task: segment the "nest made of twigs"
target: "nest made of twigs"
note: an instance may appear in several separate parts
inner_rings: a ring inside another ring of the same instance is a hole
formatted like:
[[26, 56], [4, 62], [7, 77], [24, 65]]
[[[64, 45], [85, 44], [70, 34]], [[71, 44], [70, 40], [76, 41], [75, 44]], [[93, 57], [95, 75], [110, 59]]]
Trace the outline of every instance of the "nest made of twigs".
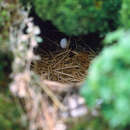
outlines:
[[88, 68], [91, 61], [95, 56], [96, 55], [94, 51], [90, 50], [89, 50], [85, 52], [73, 51], [70, 49], [67, 49], [63, 50], [59, 50], [54, 52], [48, 51], [48, 52], [43, 50], [40, 52], [40, 56], [41, 56], [40, 60], [34, 61], [32, 65], [32, 70], [38, 74], [40, 75], [41, 79], [46, 79], [54, 81], [57, 81], [63, 83], [69, 83], [80, 82], [86, 77], [87, 71]]

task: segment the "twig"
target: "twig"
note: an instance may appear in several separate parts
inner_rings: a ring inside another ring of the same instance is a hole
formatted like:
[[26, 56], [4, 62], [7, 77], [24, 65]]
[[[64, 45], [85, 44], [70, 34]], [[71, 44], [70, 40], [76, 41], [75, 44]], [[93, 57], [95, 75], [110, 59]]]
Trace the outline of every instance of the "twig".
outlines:
[[62, 110], [66, 110], [66, 108], [58, 99], [48, 87], [44, 85], [46, 84], [42, 83], [42, 86], [41, 86], [47, 95], [49, 96], [56, 106]]

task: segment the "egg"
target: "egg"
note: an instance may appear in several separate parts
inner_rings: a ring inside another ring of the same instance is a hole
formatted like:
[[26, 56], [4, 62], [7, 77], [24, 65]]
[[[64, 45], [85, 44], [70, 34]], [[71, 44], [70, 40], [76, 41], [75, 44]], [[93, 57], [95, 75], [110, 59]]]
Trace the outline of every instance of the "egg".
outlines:
[[68, 44], [68, 42], [66, 38], [62, 38], [60, 42], [60, 47], [64, 49], [67, 48]]

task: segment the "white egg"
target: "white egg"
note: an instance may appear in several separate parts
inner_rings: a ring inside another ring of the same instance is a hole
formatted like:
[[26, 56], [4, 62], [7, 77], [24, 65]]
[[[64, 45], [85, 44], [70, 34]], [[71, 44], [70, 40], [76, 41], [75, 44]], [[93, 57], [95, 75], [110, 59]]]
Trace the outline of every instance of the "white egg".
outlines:
[[66, 38], [62, 38], [60, 42], [61, 49], [62, 48], [64, 49], [67, 48], [67, 46], [68, 42]]

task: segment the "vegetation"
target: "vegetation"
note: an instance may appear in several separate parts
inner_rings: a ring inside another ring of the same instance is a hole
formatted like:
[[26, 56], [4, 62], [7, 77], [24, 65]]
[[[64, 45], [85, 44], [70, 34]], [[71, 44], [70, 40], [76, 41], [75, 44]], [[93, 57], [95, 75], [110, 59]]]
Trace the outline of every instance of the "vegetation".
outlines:
[[22, 127], [21, 122], [21, 109], [19, 109], [19, 107], [13, 99], [13, 98], [10, 94], [10, 92], [2, 92], [5, 94], [0, 93], [0, 129], [3, 130], [17, 130], [24, 129], [24, 127]]
[[[74, 123], [69, 120], [67, 120], [68, 126], [72, 130], [96, 130], [128, 130], [130, 126], [130, 102], [129, 104], [130, 96], [130, 58], [129, 54], [130, 50], [130, 0], [111, 0], [107, 1], [99, 0], [66, 0], [62, 1], [56, 0], [26, 0], [28, 1], [20, 0], [26, 8], [30, 2], [33, 8], [39, 17], [44, 20], [49, 20], [61, 31], [65, 33], [69, 36], [73, 35], [77, 36], [93, 32], [93, 33], [97, 32], [101, 35], [107, 34], [104, 40], [104, 46], [105, 46], [98, 56], [93, 60], [89, 68], [88, 75], [81, 90], [81, 95], [84, 97], [88, 112], [88, 117], [85, 116], [81, 119], [75, 119]], [[55, 85], [51, 92], [51, 88], [40, 84], [39, 76], [31, 72], [30, 68], [32, 61], [39, 58], [33, 54], [33, 49], [37, 47], [37, 41], [41, 40], [39, 36], [40, 32], [39, 28], [33, 24], [33, 22], [23, 10], [21, 12], [21, 6], [18, 0], [10, 1], [4, 1], [0, 0], [0, 67], [0, 129], [5, 130], [14, 130], [25, 129], [23, 126], [29, 124], [30, 130], [34, 129], [54, 128], [56, 122], [60, 122], [60, 126], [64, 125], [60, 121], [59, 116], [56, 112], [59, 112], [59, 108], [64, 108], [64, 104], [60, 102], [65, 96], [65, 103], [67, 104], [66, 92], [67, 90], [71, 91], [67, 95], [77, 94], [78, 89], [73, 90], [65, 88], [62, 94], [62, 87], [59, 91]], [[23, 124], [21, 121], [21, 117], [23, 110], [17, 100], [21, 102], [20, 97], [24, 105], [24, 109], [28, 120], [27, 124]], [[76, 103], [70, 98], [71, 101], [70, 106]], [[11, 93], [18, 96], [17, 99], [12, 96]], [[13, 81], [10, 86], [11, 81], [10, 76], [11, 75]], [[79, 98], [74, 95], [78, 102]], [[12, 69], [11, 68], [11, 63], [13, 60]], [[72, 116], [70, 111], [68, 115]], [[25, 35], [25, 31], [27, 27], [27, 31]], [[110, 31], [117, 29], [111, 33]], [[74, 112], [75, 107], [71, 112]], [[72, 129], [72, 122], [74, 127]], [[59, 96], [61, 100], [58, 100]], [[80, 104], [81, 106], [86, 105]], [[51, 109], [51, 114], [49, 113]]]
[[93, 108], [94, 106], [95, 108], [98, 103], [102, 103], [100, 107], [101, 113], [104, 118], [104, 120], [107, 120], [110, 126], [115, 128], [116, 127], [120, 127], [118, 126], [124, 127], [129, 124], [130, 124], [130, 118], [129, 120], [130, 112], [129, 113], [130, 106], [129, 102], [130, 96], [130, 86], [129, 88], [130, 80], [130, 59], [129, 55], [130, 49], [130, 38], [128, 37], [130, 33], [125, 33], [124, 37], [119, 38], [117, 43], [109, 47], [104, 48], [104, 49], [100, 54], [93, 62], [89, 70], [89, 75], [83, 88], [82, 93], [84, 96], [88, 105], [89, 106]]
[[21, 19], [18, 14], [19, 12], [17, 11], [18, 9], [16, 5], [19, 5], [20, 8], [20, 5], [18, 0], [10, 1], [4, 2], [6, 1], [0, 0], [0, 13], [1, 11], [0, 16], [0, 49], [1, 51], [5, 51], [5, 52], [9, 51], [9, 41], [10, 33], [9, 35], [10, 29], [11, 25], [12, 26], [16, 27], [20, 21]]
[[[0, 17], [0, 41], [2, 49], [1, 47], [0, 49], [3, 50], [5, 47], [7, 50], [7, 43], [9, 36], [9, 27], [11, 22], [10, 15], [10, 11], [11, 7], [10, 9], [11, 5], [7, 5], [9, 4], [5, 5], [4, 7], [1, 5], [0, 12], [1, 12]], [[0, 5], [1, 3], [2, 5], [2, 0], [0, 0]]]
[[18, 15], [17, 14], [17, 5], [16, 7], [18, 1], [16, 0], [12, 2], [6, 2], [2, 0], [0, 0], [0, 129], [3, 130], [15, 130], [24, 129], [24, 128], [21, 123], [21, 114], [22, 110], [20, 109], [19, 104], [16, 103], [15, 100], [11, 94], [9, 90], [9, 85], [11, 81], [10, 77], [11, 71], [11, 63], [13, 60], [13, 56], [10, 50], [11, 50], [11, 46], [9, 41], [10, 35], [10, 29], [15, 23], [15, 28], [20, 18], [17, 20], [16, 20]]
[[121, 1], [123, 0], [111, 0], [107, 1], [99, 0], [87, 0], [83, 1], [79, 0], [74, 1], [70, 0], [59, 1], [59, 0], [54, 1], [50, 0], [36, 0], [32, 2], [34, 6], [36, 12], [38, 16], [39, 16], [44, 20], [48, 20], [52, 21], [53, 24], [56, 25], [59, 30], [66, 33], [66, 34], [73, 35], [88, 34], [86, 33], [94, 32], [98, 31], [103, 34], [113, 29], [117, 28], [120, 22], [119, 21], [119, 12], [121, 5]]
[[106, 121], [107, 121], [110, 127], [110, 130], [113, 129], [124, 129], [128, 126], [130, 125], [130, 118], [129, 120], [130, 112], [129, 113], [130, 106], [129, 102], [130, 96], [130, 58], [129, 54], [130, 50], [130, 34], [129, 29], [130, 21], [129, 12], [128, 8], [130, 7], [130, 3], [128, 0], [124, 0], [121, 12], [122, 17], [121, 19], [125, 29], [120, 29], [115, 32], [108, 34], [105, 40], [106, 44], [113, 44], [106, 47], [103, 50], [100, 54], [93, 62], [89, 70], [89, 74], [83, 87], [81, 91], [81, 92], [85, 99], [88, 106], [92, 109], [92, 108], [96, 108], [98, 106], [100, 109], [100, 113], [104, 119]]
[[123, 0], [123, 3], [121, 13], [121, 20], [123, 24], [123, 27], [126, 29], [130, 28], [130, 1], [128, 0]]

